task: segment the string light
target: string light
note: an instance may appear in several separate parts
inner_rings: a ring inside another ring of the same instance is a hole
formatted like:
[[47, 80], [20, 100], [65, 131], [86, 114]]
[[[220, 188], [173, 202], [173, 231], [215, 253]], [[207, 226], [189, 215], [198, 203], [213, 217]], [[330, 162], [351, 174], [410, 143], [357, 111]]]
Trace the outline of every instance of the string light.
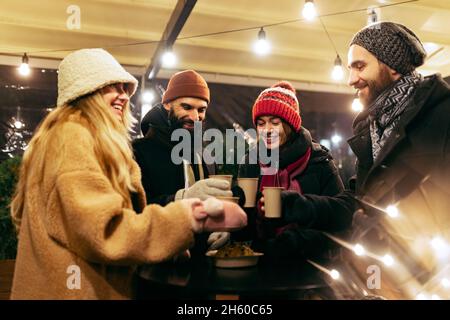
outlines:
[[441, 297], [439, 295], [435, 294], [434, 293], [431, 297], [432, 300], [441, 300]]
[[339, 55], [338, 54], [335, 60], [333, 69], [332, 74], [332, 78], [337, 81], [339, 81], [343, 79], [344, 75], [344, 71], [342, 65], [342, 61]]
[[261, 55], [267, 55], [270, 51], [270, 44], [268, 40], [266, 38], [266, 34], [264, 30], [264, 28], [261, 28], [258, 33], [258, 39], [254, 44], [253, 49], [256, 54]]
[[333, 144], [337, 145], [342, 141], [342, 137], [340, 135], [336, 134], [332, 136], [331, 140]]
[[172, 50], [167, 50], [162, 56], [162, 63], [163, 67], [168, 68], [172, 68], [176, 65], [177, 59], [175, 54], [174, 54]]
[[23, 76], [28, 76], [31, 72], [30, 68], [28, 63], [29, 59], [26, 53], [24, 53], [24, 54], [22, 57], [22, 62], [19, 68], [18, 69], [19, 73]]
[[352, 103], [351, 107], [354, 112], [358, 112], [358, 113], [362, 111], [363, 110], [363, 106], [359, 99], [360, 98], [354, 98]]
[[302, 13], [303, 16], [306, 20], [311, 21], [317, 16], [317, 14], [314, 2], [313, 0], [306, 0], [303, 8]]
[[154, 101], [155, 97], [154, 93], [152, 91], [148, 90], [145, 90], [142, 96], [142, 101], [146, 104], [150, 104]]

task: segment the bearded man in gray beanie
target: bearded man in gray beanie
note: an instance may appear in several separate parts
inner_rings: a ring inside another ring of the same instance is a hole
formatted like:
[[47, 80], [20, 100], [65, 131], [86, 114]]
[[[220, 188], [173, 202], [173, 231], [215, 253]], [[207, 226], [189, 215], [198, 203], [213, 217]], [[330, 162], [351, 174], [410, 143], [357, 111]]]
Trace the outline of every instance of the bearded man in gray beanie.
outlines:
[[[418, 273], [425, 277], [433, 275], [432, 266], [426, 258], [427, 250], [417, 251], [414, 241], [404, 241], [436, 234], [450, 228], [450, 87], [438, 74], [422, 77], [415, 70], [424, 63], [426, 53], [418, 37], [405, 26], [390, 22], [381, 22], [361, 29], [351, 40], [348, 55], [348, 66], [350, 70], [349, 84], [356, 89], [364, 109], [356, 118], [353, 125], [354, 136], [347, 141], [357, 157], [356, 174], [350, 181], [350, 189], [335, 197], [300, 195], [287, 191], [282, 192], [283, 222], [296, 223], [301, 226], [333, 232], [346, 230], [352, 225], [352, 242], [359, 242], [369, 245], [371, 250], [377, 252], [392, 252], [396, 258], [396, 267], [391, 269], [382, 268], [383, 278], [383, 287], [375, 292], [387, 297], [409, 299], [414, 291], [406, 285], [407, 278], [414, 282]], [[360, 274], [367, 278], [368, 267], [373, 261], [352, 263], [352, 256], [345, 260], [353, 270], [346, 275], [356, 274], [354, 268], [361, 268]], [[401, 219], [386, 218], [387, 212], [393, 216], [401, 214]], [[395, 296], [389, 295], [389, 289], [396, 291]]]
[[[348, 64], [350, 71], [349, 84], [355, 88], [364, 109], [354, 120], [353, 128], [354, 136], [347, 141], [357, 157], [356, 176], [354, 180], [355, 193], [364, 214], [356, 215], [352, 225], [362, 233], [354, 233], [354, 241], [370, 243], [372, 248], [394, 253], [396, 260], [395, 270], [385, 266], [381, 269], [385, 285], [377, 293], [393, 298], [409, 299], [414, 297], [414, 292], [422, 290], [415, 281], [420, 273], [424, 277], [420, 280], [425, 283], [433, 277], [433, 268], [438, 267], [430, 259], [427, 249], [417, 247], [417, 242], [404, 239], [423, 239], [450, 228], [450, 88], [438, 73], [424, 78], [415, 70], [425, 62], [426, 53], [420, 40], [411, 30], [400, 24], [389, 22], [381, 22], [363, 28], [352, 39], [348, 54]], [[366, 275], [367, 263], [359, 270]], [[399, 215], [401, 219], [386, 218], [386, 213], [394, 217]], [[389, 287], [397, 290], [396, 296], [389, 292]]]

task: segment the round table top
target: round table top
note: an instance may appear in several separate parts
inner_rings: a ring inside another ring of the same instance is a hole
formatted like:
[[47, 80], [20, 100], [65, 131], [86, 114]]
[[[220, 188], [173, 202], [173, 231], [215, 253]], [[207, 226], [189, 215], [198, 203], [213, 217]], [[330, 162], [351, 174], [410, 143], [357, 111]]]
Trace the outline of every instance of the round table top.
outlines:
[[205, 257], [197, 258], [185, 263], [167, 263], [141, 267], [139, 273], [142, 283], [150, 285], [153, 283], [186, 289], [192, 291], [219, 294], [235, 294], [240, 295], [245, 294], [264, 293], [283, 293], [309, 290], [328, 287], [322, 273], [307, 263], [300, 263], [296, 261], [279, 263], [270, 263], [262, 261], [256, 266], [240, 268], [221, 268], [215, 267], [211, 258]]

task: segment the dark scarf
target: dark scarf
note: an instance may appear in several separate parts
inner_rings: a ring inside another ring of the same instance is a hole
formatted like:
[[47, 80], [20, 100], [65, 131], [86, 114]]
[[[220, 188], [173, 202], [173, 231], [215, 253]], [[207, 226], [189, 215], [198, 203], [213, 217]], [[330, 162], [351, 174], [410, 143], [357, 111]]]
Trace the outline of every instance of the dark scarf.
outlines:
[[368, 108], [370, 123], [370, 128], [372, 144], [372, 151], [373, 159], [375, 160], [391, 133], [397, 124], [402, 114], [409, 104], [414, 94], [415, 90], [422, 79], [421, 76], [413, 72], [402, 77], [381, 93], [372, 104]]
[[[263, 175], [260, 184], [260, 191], [262, 192], [265, 187], [272, 187], [270, 186], [282, 187], [286, 190], [290, 190], [295, 191], [301, 194], [303, 193], [300, 183], [297, 181], [296, 177], [302, 173], [306, 168], [310, 159], [312, 150], [311, 146], [312, 142], [311, 136], [307, 130], [302, 128], [299, 134], [291, 141], [280, 147], [280, 151], [279, 168], [276, 174], [272, 175]], [[295, 224], [290, 224], [275, 230], [276, 235], [284, 232], [282, 231], [298, 226]], [[261, 219], [264, 215], [259, 205], [258, 208], [258, 214]]]

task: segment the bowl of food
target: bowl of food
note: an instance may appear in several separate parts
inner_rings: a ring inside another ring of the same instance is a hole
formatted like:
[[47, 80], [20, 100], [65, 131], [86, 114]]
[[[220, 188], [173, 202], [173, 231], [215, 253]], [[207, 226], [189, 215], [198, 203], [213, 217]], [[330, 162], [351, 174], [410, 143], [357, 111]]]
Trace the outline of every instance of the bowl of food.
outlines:
[[218, 250], [212, 250], [207, 252], [205, 255], [212, 258], [216, 267], [223, 268], [239, 268], [255, 266], [258, 263], [259, 257], [263, 255], [262, 253], [255, 252], [248, 246], [244, 244], [240, 243], [234, 243], [226, 245]]

